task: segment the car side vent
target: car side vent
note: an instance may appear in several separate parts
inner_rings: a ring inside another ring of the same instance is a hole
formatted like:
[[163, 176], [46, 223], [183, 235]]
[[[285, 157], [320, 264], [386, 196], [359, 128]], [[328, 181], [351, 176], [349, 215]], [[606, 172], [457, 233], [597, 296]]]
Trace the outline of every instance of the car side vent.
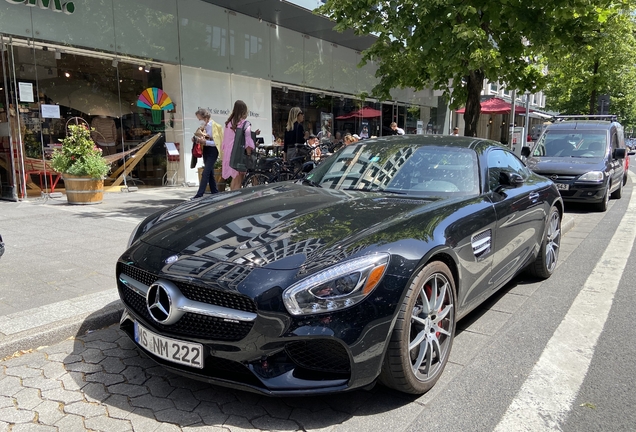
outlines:
[[474, 235], [471, 240], [472, 247], [474, 255], [479, 258], [487, 254], [491, 251], [492, 239], [492, 233], [490, 229], [481, 233]]

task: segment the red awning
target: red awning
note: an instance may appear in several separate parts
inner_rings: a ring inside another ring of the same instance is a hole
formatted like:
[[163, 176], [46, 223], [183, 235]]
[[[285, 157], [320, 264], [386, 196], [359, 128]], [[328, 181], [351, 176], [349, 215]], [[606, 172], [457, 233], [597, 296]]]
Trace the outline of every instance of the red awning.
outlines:
[[[481, 102], [481, 114], [510, 114], [511, 107], [511, 103], [499, 98], [492, 98]], [[516, 104], [515, 113], [525, 113], [526, 112], [525, 108]], [[465, 111], [465, 108], [462, 108], [458, 110], [455, 112], [462, 115]]]
[[343, 120], [353, 118], [376, 118], [381, 116], [381, 111], [370, 107], [364, 107], [357, 111], [351, 112], [351, 113], [336, 117], [337, 120]]

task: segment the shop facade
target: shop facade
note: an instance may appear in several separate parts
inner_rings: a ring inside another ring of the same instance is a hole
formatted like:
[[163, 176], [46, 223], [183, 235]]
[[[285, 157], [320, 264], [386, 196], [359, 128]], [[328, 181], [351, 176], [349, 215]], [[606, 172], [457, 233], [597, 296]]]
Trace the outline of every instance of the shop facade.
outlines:
[[[381, 135], [393, 120], [408, 133], [441, 133], [447, 110], [438, 94], [428, 91], [395, 90], [392, 101], [361, 100], [358, 95], [369, 92], [377, 82], [374, 63], [358, 68], [365, 40], [345, 37], [332, 31], [320, 33], [320, 37], [302, 32], [302, 19], [313, 24], [318, 18], [310, 10], [283, 2], [262, 2], [272, 10], [248, 15], [230, 9], [232, 2], [193, 0], [6, 0], [0, 3], [0, 198], [14, 200], [62, 189], [64, 184], [51, 172], [47, 160], [65, 134], [67, 122], [79, 120], [96, 129], [94, 139], [107, 155], [122, 156], [160, 133], [157, 143], [145, 150], [126, 179], [136, 185], [197, 184], [197, 171], [190, 168], [190, 138], [198, 125], [194, 113], [200, 107], [209, 109], [215, 122], [225, 122], [235, 100], [244, 99], [250, 111], [250, 121], [267, 143], [282, 137], [290, 108], [298, 105], [305, 113], [305, 129], [312, 133]], [[164, 142], [179, 143], [179, 158], [167, 158]], [[291, 28], [272, 23], [290, 10], [294, 13]]]

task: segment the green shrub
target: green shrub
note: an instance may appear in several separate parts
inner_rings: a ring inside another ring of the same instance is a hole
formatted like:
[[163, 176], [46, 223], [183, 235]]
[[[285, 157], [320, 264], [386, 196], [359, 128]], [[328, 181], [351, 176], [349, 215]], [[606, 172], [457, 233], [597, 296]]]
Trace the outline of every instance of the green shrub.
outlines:
[[103, 178], [110, 170], [110, 165], [102, 156], [102, 150], [96, 146], [90, 136], [91, 131], [82, 125], [69, 125], [69, 135], [60, 141], [63, 147], [54, 151], [51, 162], [52, 168], [58, 173], [80, 176], [89, 176], [96, 179]]

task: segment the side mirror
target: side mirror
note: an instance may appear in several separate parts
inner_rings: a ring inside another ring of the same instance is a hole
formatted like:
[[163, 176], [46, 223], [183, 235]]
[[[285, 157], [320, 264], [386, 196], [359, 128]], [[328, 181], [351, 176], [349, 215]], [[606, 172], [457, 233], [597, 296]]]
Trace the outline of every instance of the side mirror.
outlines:
[[636, 154], [636, 151], [629, 151], [628, 154], [630, 156], [632, 156]]
[[524, 146], [521, 150], [521, 156], [526, 157], [530, 157], [530, 147], [526, 146]]
[[617, 148], [619, 149], [615, 149], [613, 153], [613, 157], [616, 159], [624, 159], [626, 156], [626, 149], [622, 148]]
[[515, 188], [519, 187], [524, 184], [524, 180], [519, 174], [502, 171], [499, 176], [500, 185], [505, 188]]

